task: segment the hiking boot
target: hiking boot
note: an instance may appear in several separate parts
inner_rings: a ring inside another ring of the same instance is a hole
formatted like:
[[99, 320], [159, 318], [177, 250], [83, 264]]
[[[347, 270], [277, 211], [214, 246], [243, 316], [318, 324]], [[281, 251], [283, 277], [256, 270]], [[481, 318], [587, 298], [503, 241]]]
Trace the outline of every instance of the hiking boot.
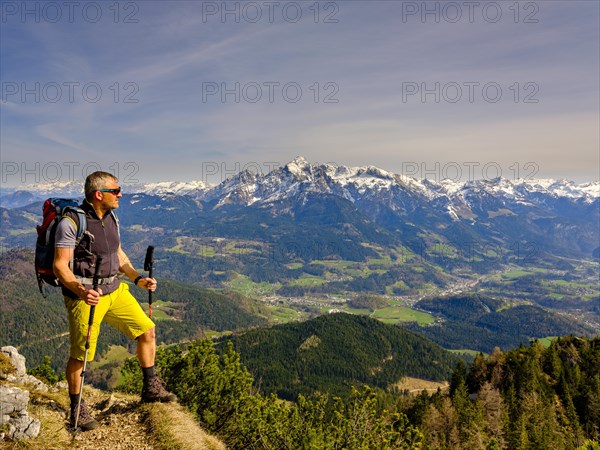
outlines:
[[[100, 425], [93, 417], [90, 412], [84, 400], [82, 398], [80, 406], [79, 419], [77, 424], [78, 428], [83, 431], [87, 431], [92, 430], [96, 428]], [[77, 409], [77, 403], [71, 404], [70, 419], [70, 427], [73, 428], [75, 427], [75, 420]]]
[[164, 383], [158, 376], [154, 376], [145, 381], [143, 386], [141, 398], [142, 402], [146, 403], [155, 402], [173, 402], [177, 400], [176, 396], [165, 389]]

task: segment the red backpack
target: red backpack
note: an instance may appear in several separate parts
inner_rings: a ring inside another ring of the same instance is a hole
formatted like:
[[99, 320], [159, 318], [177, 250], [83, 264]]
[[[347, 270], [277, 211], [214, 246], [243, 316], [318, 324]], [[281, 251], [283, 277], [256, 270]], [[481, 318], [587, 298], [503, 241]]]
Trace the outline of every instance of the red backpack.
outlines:
[[43, 209], [43, 220], [42, 224], [36, 226], [38, 237], [37, 236], [35, 255], [35, 269], [39, 287], [41, 293], [46, 298], [43, 287], [44, 283], [55, 287], [59, 286], [59, 281], [53, 271], [55, 235], [58, 224], [65, 216], [67, 212], [71, 211], [76, 213], [76, 223], [77, 227], [76, 240], [76, 247], [80, 243], [87, 229], [87, 221], [85, 212], [82, 210], [77, 201], [73, 199], [55, 198], [49, 198], [44, 202]]

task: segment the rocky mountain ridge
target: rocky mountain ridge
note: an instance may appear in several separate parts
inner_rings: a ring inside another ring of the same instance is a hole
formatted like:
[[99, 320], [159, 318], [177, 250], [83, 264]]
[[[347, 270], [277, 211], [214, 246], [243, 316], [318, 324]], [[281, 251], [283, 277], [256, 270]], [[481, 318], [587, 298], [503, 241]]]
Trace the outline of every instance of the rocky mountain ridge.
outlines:
[[[511, 180], [500, 178], [459, 183], [449, 179], [441, 181], [416, 179], [391, 173], [373, 166], [353, 167], [331, 164], [312, 164], [300, 157], [265, 174], [243, 171], [211, 188], [202, 182], [125, 185], [119, 213], [122, 224], [135, 230], [160, 229], [161, 240], [165, 229], [172, 236], [223, 238], [271, 243], [294, 242], [304, 247], [318, 238], [340, 250], [329, 256], [355, 260], [373, 256], [372, 247], [407, 248], [414, 254], [421, 255], [441, 245], [455, 253], [468, 255], [467, 259], [484, 259], [491, 252], [520, 256], [533, 254], [545, 258], [549, 255], [593, 259], [600, 250], [600, 180], [579, 185], [566, 180]], [[39, 216], [39, 202], [48, 196], [73, 196], [81, 198], [81, 185], [69, 183], [60, 185], [38, 185], [35, 192], [4, 192], [2, 218], [4, 245], [9, 248], [24, 246]], [[472, 247], [478, 248], [472, 258]]]
[[[468, 203], [471, 196], [485, 194], [522, 203], [535, 203], [539, 196], [546, 196], [590, 203], [600, 198], [600, 181], [577, 184], [569, 180], [537, 179], [524, 179], [510, 180], [502, 177], [486, 180], [473, 180], [462, 182], [449, 179], [442, 180], [418, 179], [403, 175], [395, 174], [373, 166], [349, 167], [344, 165], [326, 164], [311, 164], [300, 156], [292, 161], [265, 174], [245, 170], [216, 185], [210, 185], [203, 181], [170, 181], [150, 183], [128, 183], [124, 185], [125, 192], [159, 196], [188, 195], [200, 201], [250, 205], [257, 203], [271, 203], [304, 192], [310, 192], [336, 195], [353, 202], [381, 193], [389, 192], [393, 196], [420, 197], [429, 201], [446, 198], [454, 205]], [[80, 197], [83, 190], [82, 181], [26, 184], [18, 188], [2, 188], [2, 206], [9, 208], [23, 206], [32, 201], [50, 196], [69, 196]]]

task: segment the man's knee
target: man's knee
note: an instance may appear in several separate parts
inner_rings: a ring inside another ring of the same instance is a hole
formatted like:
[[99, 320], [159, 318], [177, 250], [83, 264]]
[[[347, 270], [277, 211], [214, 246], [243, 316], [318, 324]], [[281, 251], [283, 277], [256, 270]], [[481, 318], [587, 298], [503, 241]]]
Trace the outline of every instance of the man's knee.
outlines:
[[144, 333], [137, 338], [138, 342], [151, 342], [155, 340], [155, 327], [154, 327]]
[[83, 361], [81, 361], [72, 357], [69, 357], [67, 364], [66, 371], [67, 375], [69, 373], [76, 372], [81, 369], [82, 369], [83, 365]]

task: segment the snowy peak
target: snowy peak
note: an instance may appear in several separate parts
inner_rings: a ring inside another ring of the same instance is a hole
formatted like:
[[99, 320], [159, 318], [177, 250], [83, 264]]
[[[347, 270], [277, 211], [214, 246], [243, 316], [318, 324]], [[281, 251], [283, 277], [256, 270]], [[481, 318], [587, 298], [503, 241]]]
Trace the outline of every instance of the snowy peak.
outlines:
[[[600, 180], [578, 185], [572, 181], [547, 179], [513, 180], [502, 178], [461, 182], [449, 179], [438, 181], [426, 179], [421, 180], [392, 173], [371, 165], [355, 167], [332, 164], [311, 164], [301, 155], [266, 174], [243, 171], [212, 187], [202, 181], [178, 182], [160, 182], [141, 184], [124, 183], [123, 188], [125, 194], [140, 193], [159, 196], [188, 195], [195, 199], [220, 205], [229, 204], [249, 205], [256, 204], [268, 204], [285, 199], [292, 198], [301, 193], [318, 193], [338, 196], [353, 202], [380, 202], [393, 210], [410, 211], [416, 202], [435, 202], [446, 214], [451, 209], [469, 210], [484, 199], [493, 199], [506, 204], [535, 204], [553, 199], [564, 199], [590, 204], [600, 198]], [[53, 196], [65, 196], [81, 198], [83, 194], [82, 182], [71, 181], [64, 183], [48, 183], [24, 186], [18, 190], [33, 192], [38, 199]], [[3, 189], [2, 198], [15, 194], [16, 189]], [[20, 202], [17, 198], [5, 201], [6, 205]]]
[[124, 189], [132, 191], [131, 187], [135, 187], [134, 191], [151, 195], [165, 195], [169, 194], [182, 195], [190, 195], [195, 196], [209, 189], [208, 185], [202, 181], [193, 181], [189, 182], [158, 182], [131, 186], [129, 187], [125, 186]]
[[310, 175], [312, 170], [312, 166], [301, 156], [295, 157], [295, 159], [284, 166], [284, 169], [291, 174], [299, 179], [306, 179]]

